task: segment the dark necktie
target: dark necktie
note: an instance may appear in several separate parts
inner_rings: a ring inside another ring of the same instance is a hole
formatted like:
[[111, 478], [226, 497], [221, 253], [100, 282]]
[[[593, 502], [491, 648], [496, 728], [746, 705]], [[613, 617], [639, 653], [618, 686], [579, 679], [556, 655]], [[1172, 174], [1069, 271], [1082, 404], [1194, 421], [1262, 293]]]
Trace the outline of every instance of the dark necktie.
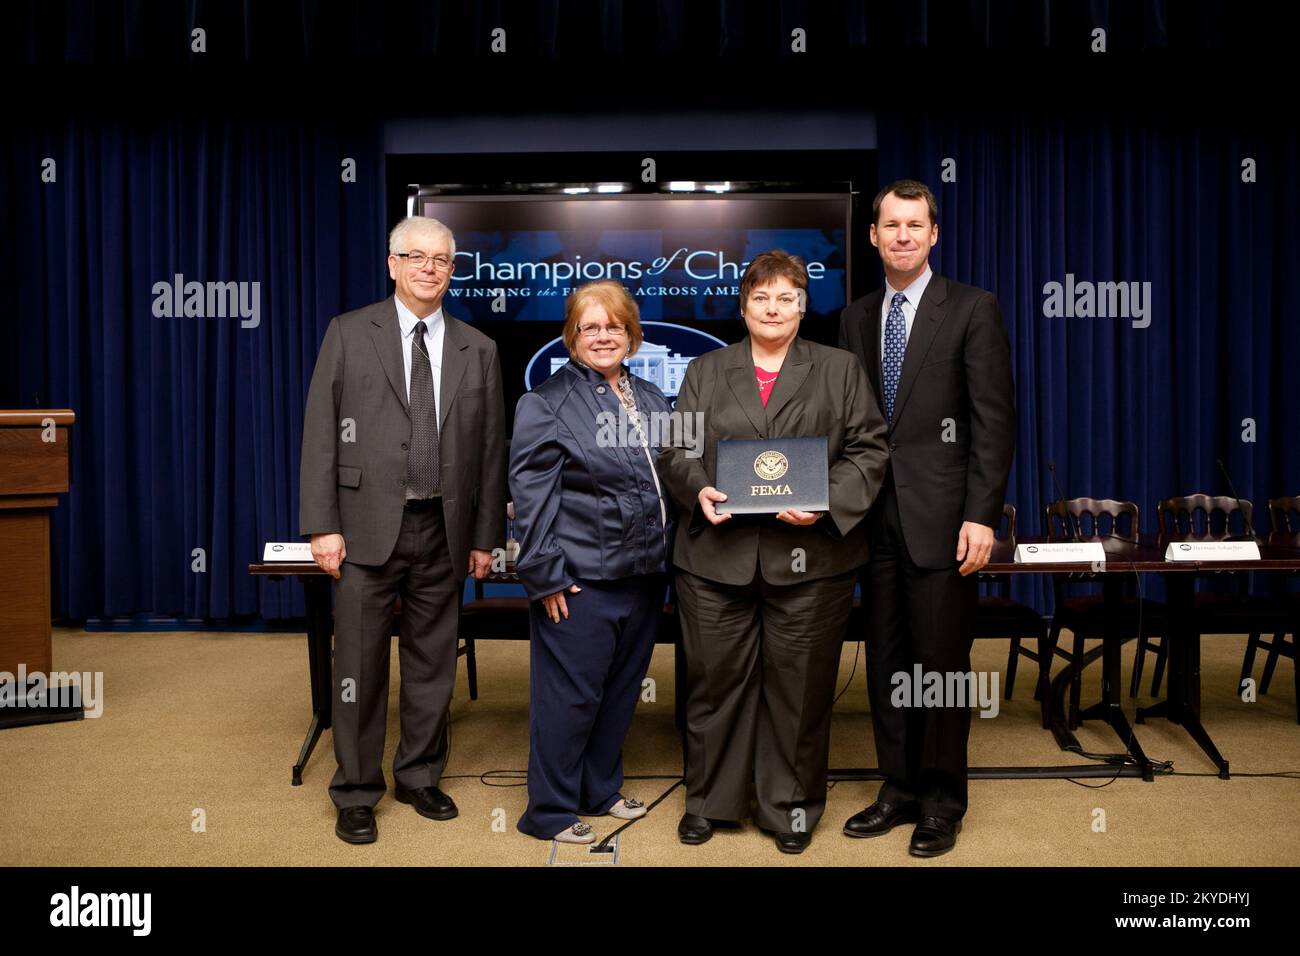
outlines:
[[411, 356], [411, 374], [409, 404], [411, 423], [411, 434], [408, 451], [407, 481], [416, 498], [426, 498], [440, 493], [439, 442], [436, 402], [431, 363], [425, 340], [426, 324], [420, 320], [415, 327]]
[[906, 343], [905, 317], [901, 306], [906, 297], [900, 291], [893, 296], [886, 321], [882, 359], [884, 409], [887, 420], [892, 421], [896, 395]]

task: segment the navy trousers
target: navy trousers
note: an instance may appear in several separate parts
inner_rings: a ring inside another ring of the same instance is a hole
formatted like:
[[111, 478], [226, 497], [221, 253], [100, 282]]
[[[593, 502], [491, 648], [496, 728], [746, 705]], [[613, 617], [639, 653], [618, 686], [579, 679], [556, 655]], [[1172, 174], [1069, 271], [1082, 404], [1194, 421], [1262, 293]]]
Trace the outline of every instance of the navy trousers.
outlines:
[[623, 781], [622, 746], [631, 723], [658, 631], [667, 581], [666, 574], [658, 573], [611, 581], [577, 581], [580, 593], [565, 593], [569, 616], [553, 624], [539, 599], [530, 604], [530, 753], [527, 778], [530, 803], [516, 826], [521, 832], [549, 840], [578, 821], [579, 816], [603, 815], [619, 798]]

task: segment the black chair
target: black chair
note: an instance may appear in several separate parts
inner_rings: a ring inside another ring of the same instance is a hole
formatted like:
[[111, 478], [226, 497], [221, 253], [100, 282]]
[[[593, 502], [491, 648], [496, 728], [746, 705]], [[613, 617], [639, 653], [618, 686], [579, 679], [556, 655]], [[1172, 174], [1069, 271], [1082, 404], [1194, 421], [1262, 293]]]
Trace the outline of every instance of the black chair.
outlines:
[[[459, 635], [462, 642], [457, 654], [466, 658], [470, 700], [477, 700], [477, 670], [475, 641], [488, 639], [527, 640], [529, 636], [529, 602], [527, 596], [485, 597], [484, 581], [474, 580], [474, 598], [461, 606]], [[513, 502], [507, 502], [507, 541], [513, 540], [513, 521], [515, 517]]]
[[[1081, 682], [1086, 640], [1102, 638], [1113, 627], [1118, 627], [1125, 640], [1145, 634], [1164, 636], [1168, 628], [1167, 607], [1162, 603], [1129, 594], [1122, 595], [1118, 622], [1110, 622], [1103, 595], [1068, 596], [1068, 588], [1074, 584], [1097, 580], [1097, 574], [1085, 573], [1052, 575], [1055, 604], [1047, 645], [1071, 663], [1069, 726], [1073, 729], [1079, 726]], [[1056, 501], [1045, 508], [1045, 524], [1048, 541], [1088, 540], [1101, 542], [1110, 537], [1135, 544], [1139, 537], [1139, 509], [1136, 503], [1106, 499], [1077, 498]], [[1074, 636], [1072, 651], [1066, 654], [1059, 646], [1060, 630], [1069, 628]]]
[[[1269, 651], [1258, 690], [1261, 695], [1267, 693], [1279, 656], [1296, 661], [1297, 623], [1300, 619], [1300, 594], [1292, 592], [1284, 595], [1271, 605], [1274, 615], [1274, 626], [1250, 634], [1243, 661], [1238, 687], [1239, 691], [1253, 671], [1256, 651], [1261, 648]], [[1300, 547], [1300, 496], [1269, 499], [1270, 530], [1274, 537], [1294, 536], [1295, 546]], [[1296, 674], [1297, 722], [1300, 723], [1300, 669]], [[1262, 640], [1262, 632], [1273, 630], [1272, 641]], [[1290, 642], [1285, 639], [1289, 632], [1292, 638]]]
[[[1206, 541], [1223, 540], [1233, 534], [1253, 532], [1253, 506], [1251, 502], [1233, 497], [1196, 494], [1169, 498], [1158, 503], [1157, 516], [1161, 536], [1184, 536]], [[1200, 591], [1194, 594], [1194, 621], [1198, 635], [1222, 633], [1246, 633], [1257, 639], [1261, 629], [1266, 629], [1272, 619], [1270, 606], [1250, 596], [1248, 577], [1236, 574], [1237, 584], [1235, 592]], [[1158, 693], [1167, 658], [1167, 643], [1162, 639], [1157, 647], [1144, 635], [1139, 641], [1130, 690], [1130, 697], [1137, 697], [1146, 654], [1152, 650], [1158, 654], [1151, 689], [1152, 696]]]
[[476, 640], [527, 640], [529, 635], [529, 602], [526, 596], [506, 596], [484, 597], [484, 582], [474, 581], [474, 599], [462, 605], [460, 623], [461, 644], [457, 654], [466, 658], [470, 700], [478, 700], [475, 644]]
[[[1006, 673], [1005, 699], [1012, 699], [1019, 657], [1023, 655], [1038, 664], [1038, 677], [1033, 698], [1043, 702], [1042, 727], [1048, 728], [1047, 687], [1053, 654], [1048, 642], [1048, 629], [1044, 618], [1032, 608], [1011, 598], [1011, 575], [990, 575], [982, 579], [991, 592], [979, 598], [973, 630], [976, 639], [1010, 639], [1010, 645]], [[1002, 520], [995, 532], [998, 540], [1008, 542], [1014, 549], [1016, 537], [1016, 508], [1010, 504], [1004, 504]], [[1037, 651], [1022, 645], [1022, 640], [1037, 640]]]

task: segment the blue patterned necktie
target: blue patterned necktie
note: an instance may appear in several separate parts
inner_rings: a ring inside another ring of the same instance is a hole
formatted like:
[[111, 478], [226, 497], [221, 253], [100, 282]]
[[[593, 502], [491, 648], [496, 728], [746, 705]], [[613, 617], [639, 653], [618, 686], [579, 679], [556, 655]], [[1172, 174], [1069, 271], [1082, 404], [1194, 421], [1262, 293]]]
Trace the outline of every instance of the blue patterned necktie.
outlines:
[[906, 328], [902, 305], [906, 298], [903, 292], [894, 293], [887, 317], [884, 335], [884, 348], [882, 356], [883, 391], [886, 417], [892, 423], [896, 395], [906, 343]]

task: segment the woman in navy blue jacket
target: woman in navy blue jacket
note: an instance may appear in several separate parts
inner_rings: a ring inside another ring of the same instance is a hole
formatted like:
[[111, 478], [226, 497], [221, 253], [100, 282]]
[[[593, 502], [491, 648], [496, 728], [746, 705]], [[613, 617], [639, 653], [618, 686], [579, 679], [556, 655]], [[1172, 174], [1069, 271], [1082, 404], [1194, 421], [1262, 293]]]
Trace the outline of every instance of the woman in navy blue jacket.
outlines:
[[607, 814], [627, 820], [647, 812], [640, 801], [622, 798], [622, 750], [656, 638], [665, 595], [673, 532], [672, 510], [654, 467], [656, 435], [671, 407], [658, 386], [629, 373], [623, 361], [643, 343], [636, 303], [620, 284], [604, 280], [579, 287], [567, 300], [563, 337], [572, 360], [517, 403], [508, 478], [521, 548], [515, 567], [530, 599], [531, 641], [529, 803], [517, 829], [540, 838], [587, 844], [596, 839], [591, 827], [577, 818]]

